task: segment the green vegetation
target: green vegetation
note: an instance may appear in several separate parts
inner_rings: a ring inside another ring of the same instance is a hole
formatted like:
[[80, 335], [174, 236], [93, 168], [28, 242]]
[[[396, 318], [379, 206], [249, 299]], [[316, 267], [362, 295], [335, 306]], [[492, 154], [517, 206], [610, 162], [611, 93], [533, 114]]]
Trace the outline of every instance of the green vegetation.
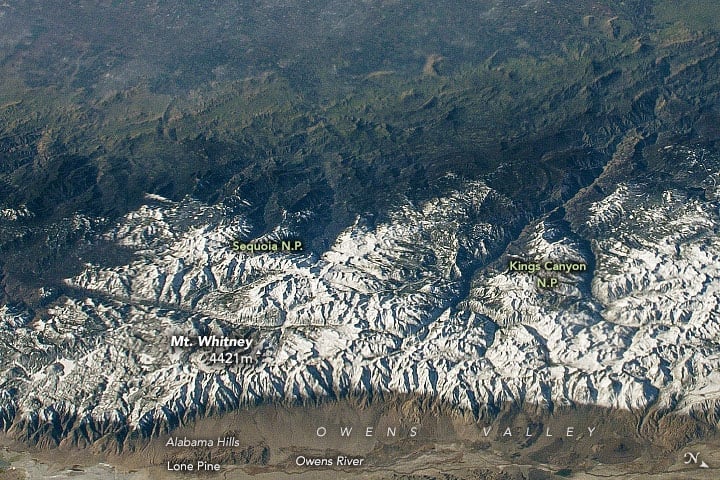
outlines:
[[707, 33], [720, 31], [720, 15], [718, 15], [718, 3], [714, 0], [656, 0], [653, 12], [658, 22], [661, 26], [669, 24], [669, 28], [679, 29], [686, 28], [693, 32], [703, 32]]
[[[1, 220], [2, 279], [6, 293], [33, 279], [69, 276], [78, 241], [143, 202], [145, 192], [177, 199], [189, 194], [209, 202], [230, 202], [236, 193], [253, 204], [246, 210], [260, 230], [278, 224], [285, 211], [314, 211], [312, 220], [296, 227], [312, 248], [321, 249], [360, 212], [378, 212], [398, 198], [422, 199], [454, 185], [446, 179], [482, 178], [533, 215], [557, 206], [598, 174], [618, 143], [632, 129], [651, 139], [657, 135], [685, 135], [697, 128], [712, 133], [711, 106], [718, 102], [720, 67], [715, 30], [719, 9], [711, 2], [660, 3], [652, 10], [643, 2], [582, 2], [544, 4], [536, 10], [493, 11], [483, 2], [417, 5], [407, 10], [401, 3], [377, 2], [362, 10], [348, 2], [337, 18], [325, 16], [322, 2], [304, 11], [281, 5], [268, 13], [254, 3], [219, 2], [200, 12], [191, 1], [172, 7], [155, 4], [148, 6], [88, 5], [82, 13], [49, 2], [35, 5], [32, 33], [5, 41], [17, 43], [0, 65], [0, 208], [16, 209], [26, 205], [34, 217], [22, 222]], [[20, 24], [27, 13], [17, 11], [5, 16]], [[72, 36], [56, 28], [64, 23], [76, 26]], [[72, 218], [78, 212], [94, 220], [84, 223]], [[237, 18], [237, 26], [221, 22], [217, 18]]]

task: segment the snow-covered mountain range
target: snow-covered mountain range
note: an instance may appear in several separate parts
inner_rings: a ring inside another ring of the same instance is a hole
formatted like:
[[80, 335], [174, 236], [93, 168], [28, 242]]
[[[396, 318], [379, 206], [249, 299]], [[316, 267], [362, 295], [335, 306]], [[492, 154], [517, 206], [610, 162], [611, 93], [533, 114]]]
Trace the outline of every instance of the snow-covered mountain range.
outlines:
[[[405, 203], [386, 215], [359, 217], [323, 254], [278, 252], [249, 254], [231, 249], [232, 240], [246, 238], [253, 226], [241, 212], [191, 199], [175, 202], [154, 196], [103, 235], [103, 239], [133, 252], [132, 260], [118, 267], [89, 262], [82, 273], [66, 280], [67, 292], [41, 313], [5, 306], [0, 311], [0, 425], [24, 439], [41, 443], [91, 444], [110, 432], [137, 430], [149, 436], [195, 418], [262, 401], [299, 402], [356, 395], [422, 394], [476, 415], [490, 414], [505, 401], [546, 410], [565, 405], [586, 404], [639, 411], [692, 412], [716, 423], [720, 396], [720, 216], [716, 190], [698, 196], [682, 188], [629, 180], [616, 186], [569, 221], [561, 208], [528, 223], [526, 214], [513, 202], [481, 182], [459, 182], [457, 189], [419, 204]], [[208, 363], [208, 348], [171, 346], [172, 337], [210, 336], [252, 339], [252, 364]], [[507, 268], [512, 257], [531, 262], [573, 262], [589, 266], [586, 272], [552, 273], [560, 282], [555, 289], [538, 288], [536, 275]], [[291, 219], [260, 242], [293, 237]], [[691, 160], [700, 153], [689, 149], [680, 153]], [[712, 186], [712, 166], [703, 181]]]

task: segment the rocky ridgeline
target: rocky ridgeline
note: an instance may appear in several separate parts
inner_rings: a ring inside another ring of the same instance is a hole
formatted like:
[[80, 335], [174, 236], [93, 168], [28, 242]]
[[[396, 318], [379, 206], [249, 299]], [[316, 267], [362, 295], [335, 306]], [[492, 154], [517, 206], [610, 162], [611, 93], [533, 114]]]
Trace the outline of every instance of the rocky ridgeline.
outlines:
[[[587, 208], [586, 234], [575, 233], [560, 209], [528, 225], [516, 236], [523, 214], [507, 199], [481, 183], [468, 183], [460, 189], [418, 205], [399, 205], [382, 223], [360, 218], [324, 254], [275, 252], [249, 254], [232, 250], [232, 241], [250, 231], [247, 221], [196, 201], [171, 202], [155, 198], [120, 222], [105, 238], [136, 251], [133, 261], [116, 267], [90, 263], [82, 274], [67, 280], [68, 294], [35, 315], [6, 308], [1, 312], [0, 331], [3, 362], [0, 419], [4, 429], [30, 443], [121, 446], [136, 438], [158, 435], [197, 418], [234, 410], [241, 405], [271, 402], [294, 404], [356, 396], [371, 399], [407, 394], [427, 396], [476, 417], [491, 415], [505, 403], [547, 411], [582, 404], [648, 413], [651, 425], [659, 425], [670, 412], [688, 413], [711, 426], [716, 423], [719, 317], [717, 206], [712, 200], [689, 196], [683, 189], [649, 189], [640, 184], [621, 184]], [[208, 361], [208, 349], [174, 339], [200, 336], [243, 338], [252, 345], [252, 361], [218, 365]], [[513, 259], [523, 265], [538, 264], [536, 273], [509, 265]], [[544, 289], [540, 279], [557, 279], [557, 285]], [[567, 265], [566, 270], [552, 270], [547, 263]]]

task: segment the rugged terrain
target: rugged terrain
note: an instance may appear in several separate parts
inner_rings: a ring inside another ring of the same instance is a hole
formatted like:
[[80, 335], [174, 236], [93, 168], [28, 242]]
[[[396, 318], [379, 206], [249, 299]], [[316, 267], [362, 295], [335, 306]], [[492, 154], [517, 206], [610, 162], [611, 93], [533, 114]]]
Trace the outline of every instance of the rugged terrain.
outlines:
[[[0, 309], [0, 427], [8, 437], [37, 447], [87, 448], [123, 455], [178, 429], [253, 405], [317, 405], [350, 399], [363, 409], [404, 396], [420, 396], [414, 416], [439, 411], [468, 423], [499, 419], [508, 409], [545, 419], [587, 406], [621, 412], [638, 445], [656, 445], [670, 452], [715, 434], [720, 414], [720, 271], [719, 55], [717, 26], [705, 18], [718, 8], [700, 1], [688, 15], [666, 2], [576, 2], [566, 10], [554, 3], [478, 2], [429, 15], [422, 8], [404, 12], [402, 28], [389, 28], [403, 6], [393, 2], [371, 2], [367, 10], [331, 3], [300, 14], [265, 2], [241, 14], [222, 1], [208, 8], [215, 16], [253, 16], [257, 32], [205, 31], [226, 41], [204, 52], [178, 41], [197, 25], [220, 25], [184, 4], [171, 11], [153, 2], [133, 7], [167, 20], [158, 38], [124, 37], [108, 26], [79, 25], [71, 42], [64, 33], [70, 19], [50, 16], [53, 2], [24, 10], [13, 4], [0, 6], [0, 22], [15, 25], [3, 34], [0, 159], [0, 278], [4, 303]], [[252, 339], [251, 361], [235, 364], [211, 363], [207, 347], [171, 345], [173, 338], [209, 335]], [[246, 253], [232, 249], [233, 241], [273, 242], [288, 239], [303, 241], [303, 251]], [[298, 44], [268, 33], [279, 18], [290, 18], [285, 35], [298, 35], [295, 24], [320, 19], [317, 32]], [[382, 37], [352, 30], [350, 18], [360, 15], [381, 32], [397, 32], [391, 53], [376, 58]], [[531, 273], [512, 270], [511, 261], [585, 265], [584, 271]], [[131, 26], [134, 13], [110, 4], [86, 5], [88, 18], [102, 13]], [[471, 10], [485, 31], [439, 21]], [[22, 29], [29, 12], [43, 19]], [[543, 288], [538, 279], [559, 281], [555, 288]], [[161, 45], [178, 39], [171, 55]]]

